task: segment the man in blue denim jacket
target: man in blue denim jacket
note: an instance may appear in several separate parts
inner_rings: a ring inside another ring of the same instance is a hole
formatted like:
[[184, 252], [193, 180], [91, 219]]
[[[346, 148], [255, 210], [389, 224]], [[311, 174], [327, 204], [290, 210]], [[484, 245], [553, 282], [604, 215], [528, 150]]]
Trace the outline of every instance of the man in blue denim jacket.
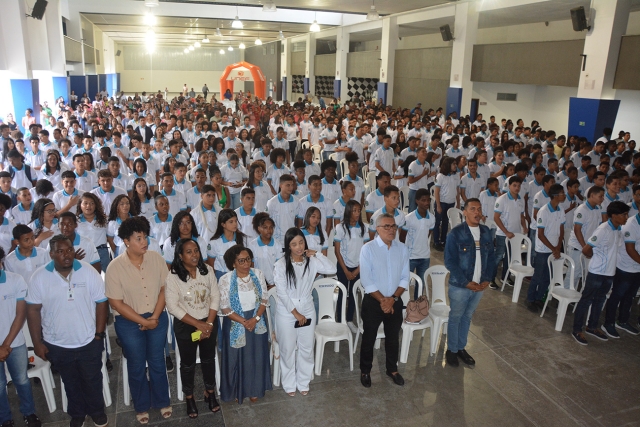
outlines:
[[482, 216], [481, 202], [476, 198], [467, 199], [464, 209], [465, 222], [457, 226], [447, 235], [444, 260], [445, 265], [450, 272], [448, 296], [450, 304], [450, 309], [447, 333], [447, 346], [446, 359], [447, 363], [454, 367], [459, 365], [458, 358], [468, 365], [474, 365], [475, 361], [465, 349], [472, 316], [477, 307], [485, 289], [495, 275], [494, 248], [490, 228], [480, 224]]

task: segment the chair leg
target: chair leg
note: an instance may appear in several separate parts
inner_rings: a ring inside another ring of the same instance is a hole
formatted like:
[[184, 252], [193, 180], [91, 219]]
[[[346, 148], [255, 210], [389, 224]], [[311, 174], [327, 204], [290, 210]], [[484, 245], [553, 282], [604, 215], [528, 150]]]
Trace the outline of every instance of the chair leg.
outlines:
[[[215, 362], [216, 382], [216, 388], [219, 395], [220, 392], [220, 371], [219, 354], [217, 349], [217, 347], [215, 351], [216, 353]], [[179, 369], [179, 363], [176, 368]]]
[[[61, 388], [60, 386], [61, 391], [62, 411], [66, 413], [67, 411], [68, 401], [64, 384], [62, 380], [61, 381]], [[46, 396], [46, 391], [45, 393], [45, 398]]]
[[128, 371], [127, 362], [126, 358], [122, 357], [122, 368], [123, 382], [122, 380], [123, 388], [123, 396], [124, 404], [127, 406], [131, 405], [130, 404], [130, 392], [128, 380]]
[[275, 386], [279, 386], [280, 384], [281, 375], [280, 370], [280, 360], [278, 356], [274, 357], [273, 372], [273, 385]]
[[112, 398], [109, 386], [109, 383], [108, 374], [105, 366], [103, 365], [102, 369], [103, 383], [103, 395], [105, 407], [107, 407], [111, 406], [112, 402]]
[[440, 335], [442, 328], [442, 320], [438, 318], [434, 318], [436, 319], [432, 319], [432, 323], [430, 341], [430, 354], [432, 355], [437, 353], [439, 346]]
[[566, 313], [568, 306], [568, 302], [565, 300], [560, 300], [559, 302], [558, 309], [558, 313], [555, 328], [556, 331], [561, 331], [566, 314]]
[[517, 303], [521, 289], [523, 280], [523, 276], [519, 274], [515, 274], [515, 281], [513, 291], [512, 299], [512, 303]]
[[410, 343], [410, 335], [412, 335], [412, 331], [408, 328], [402, 328], [402, 337], [400, 355], [400, 363], [407, 363], [408, 358], [408, 354]]
[[350, 369], [352, 372], [354, 368], [353, 361], [353, 342], [351, 334], [349, 334], [348, 342], [349, 346], [350, 367]]
[[48, 408], [51, 413], [55, 412], [57, 408], [53, 391], [53, 384], [51, 381], [50, 373], [45, 372], [39, 377], [42, 383], [42, 388], [45, 395], [45, 400], [46, 398]]
[[325, 343], [324, 338], [318, 339], [316, 337], [316, 343], [315, 366], [315, 374], [319, 376], [321, 375], [321, 370], [323, 357], [324, 345]]
[[379, 339], [376, 339], [374, 347], [376, 349], [380, 349], [381, 341], [381, 339], [377, 338]]
[[334, 344], [334, 352], [339, 353], [340, 349], [340, 341], [336, 341]]
[[358, 341], [360, 336], [360, 332], [358, 328], [355, 339], [353, 349], [353, 353], [355, 353], [357, 346]]
[[[179, 401], [183, 401], [184, 399], [184, 394], [182, 390], [182, 381], [179, 366], [180, 368], [181, 359], [179, 350], [176, 347], [175, 356], [175, 370], [177, 373], [176, 377], [177, 379], [177, 397]], [[216, 357], [216, 361], [217, 363], [217, 359]], [[217, 375], [216, 378], [217, 380]]]
[[550, 295], [548, 295], [543, 306], [543, 308], [540, 315], [541, 319], [543, 317], [550, 299], [552, 299], [552, 296]]

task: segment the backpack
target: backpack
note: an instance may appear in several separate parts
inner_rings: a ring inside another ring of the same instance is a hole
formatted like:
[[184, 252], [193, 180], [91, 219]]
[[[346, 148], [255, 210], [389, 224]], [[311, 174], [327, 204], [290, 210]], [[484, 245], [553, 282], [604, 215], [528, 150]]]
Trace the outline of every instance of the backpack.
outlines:
[[[30, 182], [33, 182], [32, 173], [31, 175], [32, 170], [30, 166], [26, 164], [23, 164], [24, 168], [25, 175]], [[14, 178], [15, 174], [15, 170], [12, 168], [10, 168], [10, 172], [9, 172], [12, 179]]]

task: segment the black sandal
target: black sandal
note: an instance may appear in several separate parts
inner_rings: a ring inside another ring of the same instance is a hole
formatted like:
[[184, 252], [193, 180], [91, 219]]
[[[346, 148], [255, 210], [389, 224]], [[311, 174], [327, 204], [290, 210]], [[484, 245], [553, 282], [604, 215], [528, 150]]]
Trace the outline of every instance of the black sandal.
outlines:
[[210, 392], [212, 393], [206, 394], [209, 392], [205, 392], [204, 397], [204, 401], [208, 403], [209, 410], [214, 413], [220, 411], [220, 406], [215, 396], [215, 392]]
[[198, 410], [196, 402], [193, 396], [190, 398], [185, 398], [186, 402], [187, 414], [190, 418], [197, 418], [198, 416]]

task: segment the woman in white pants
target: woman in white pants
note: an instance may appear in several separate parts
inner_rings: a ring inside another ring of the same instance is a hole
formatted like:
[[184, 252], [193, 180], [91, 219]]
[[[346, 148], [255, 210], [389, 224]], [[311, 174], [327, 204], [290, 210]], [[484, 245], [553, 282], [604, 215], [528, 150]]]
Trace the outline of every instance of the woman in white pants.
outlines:
[[[303, 395], [307, 395], [314, 366], [313, 346], [316, 317], [312, 294], [312, 286], [317, 274], [326, 274], [331, 275], [336, 273], [336, 265], [321, 253], [309, 249], [303, 233], [297, 228], [291, 228], [285, 233], [284, 244], [284, 256], [276, 262], [274, 270], [274, 280], [279, 301], [277, 305], [276, 320], [277, 337], [280, 347], [280, 359], [283, 390], [291, 396], [295, 396], [296, 388]], [[310, 324], [305, 326], [309, 318]]]

